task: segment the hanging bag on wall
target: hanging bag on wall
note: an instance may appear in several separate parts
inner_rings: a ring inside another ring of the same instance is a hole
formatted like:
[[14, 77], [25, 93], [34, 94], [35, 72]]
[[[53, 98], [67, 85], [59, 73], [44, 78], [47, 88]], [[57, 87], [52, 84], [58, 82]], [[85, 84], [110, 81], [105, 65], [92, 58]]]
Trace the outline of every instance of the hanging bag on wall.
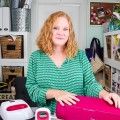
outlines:
[[96, 73], [103, 69], [104, 67], [104, 63], [102, 62], [103, 58], [103, 49], [100, 45], [100, 43], [99, 39], [95, 38], [93, 38], [90, 45], [90, 48], [86, 48], [85, 51], [86, 49], [86, 54], [92, 66], [94, 74], [95, 73]]

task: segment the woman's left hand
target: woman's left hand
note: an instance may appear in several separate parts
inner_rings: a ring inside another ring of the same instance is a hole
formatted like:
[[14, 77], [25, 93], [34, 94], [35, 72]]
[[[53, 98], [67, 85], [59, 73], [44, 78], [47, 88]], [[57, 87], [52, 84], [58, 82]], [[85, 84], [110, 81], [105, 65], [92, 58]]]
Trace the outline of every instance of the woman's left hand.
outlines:
[[116, 108], [120, 108], [120, 97], [115, 93], [110, 93], [104, 90], [102, 90], [101, 92], [100, 90], [99, 97], [101, 98], [108, 102], [108, 103], [112, 105], [113, 104], [114, 104]]

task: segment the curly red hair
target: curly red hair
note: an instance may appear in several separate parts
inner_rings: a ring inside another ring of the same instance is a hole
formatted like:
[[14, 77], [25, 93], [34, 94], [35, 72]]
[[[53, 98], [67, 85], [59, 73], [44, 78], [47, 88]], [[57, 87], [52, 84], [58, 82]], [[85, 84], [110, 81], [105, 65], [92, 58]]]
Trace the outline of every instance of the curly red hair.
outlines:
[[67, 58], [71, 58], [75, 56], [78, 50], [77, 41], [76, 43], [75, 34], [73, 28], [72, 22], [70, 17], [66, 13], [62, 11], [57, 11], [59, 12], [56, 12], [50, 15], [46, 21], [45, 22], [37, 38], [37, 44], [40, 50], [41, 50], [46, 53], [50, 55], [53, 53], [52, 35], [52, 33], [53, 25], [57, 18], [61, 17], [65, 17], [68, 21], [69, 25], [69, 36], [68, 40], [66, 44], [65, 50], [66, 56]]

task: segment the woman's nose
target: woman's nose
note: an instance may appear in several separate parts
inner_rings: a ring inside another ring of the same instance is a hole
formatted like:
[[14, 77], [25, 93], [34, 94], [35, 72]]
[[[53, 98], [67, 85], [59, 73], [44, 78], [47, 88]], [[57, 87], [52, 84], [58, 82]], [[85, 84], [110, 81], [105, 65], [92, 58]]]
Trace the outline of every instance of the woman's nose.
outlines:
[[59, 29], [58, 32], [58, 34], [62, 35], [64, 32], [62, 29]]

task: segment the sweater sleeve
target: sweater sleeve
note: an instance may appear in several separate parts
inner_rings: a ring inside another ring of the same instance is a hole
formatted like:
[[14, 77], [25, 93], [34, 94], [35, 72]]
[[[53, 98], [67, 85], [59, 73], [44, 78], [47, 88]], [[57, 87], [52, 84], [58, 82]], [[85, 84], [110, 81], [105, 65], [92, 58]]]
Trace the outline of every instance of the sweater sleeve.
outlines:
[[47, 88], [43, 88], [38, 85], [37, 82], [36, 76], [37, 68], [37, 64], [35, 59], [37, 59], [35, 55], [36, 54], [34, 51], [30, 57], [28, 66], [27, 75], [26, 87], [30, 97], [32, 100], [33, 101], [37, 103], [41, 106], [46, 106], [46, 93], [48, 89]]
[[103, 88], [101, 84], [96, 81], [98, 80], [96, 80], [92, 70], [92, 67], [89, 61], [88, 60], [88, 59], [84, 51], [81, 51], [82, 62], [83, 72], [84, 86], [84, 94], [90, 96], [94, 96], [98, 97], [99, 95], [99, 93]]

